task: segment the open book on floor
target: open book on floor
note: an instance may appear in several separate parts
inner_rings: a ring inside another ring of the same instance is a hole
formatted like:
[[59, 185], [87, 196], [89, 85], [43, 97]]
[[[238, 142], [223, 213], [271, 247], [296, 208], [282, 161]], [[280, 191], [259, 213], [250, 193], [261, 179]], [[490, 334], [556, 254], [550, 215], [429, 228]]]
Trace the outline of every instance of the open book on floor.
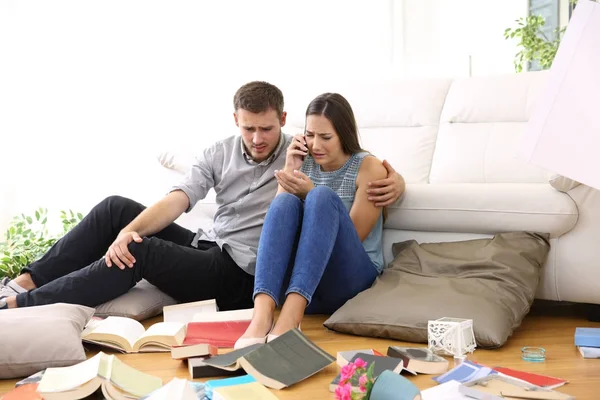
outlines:
[[388, 346], [387, 356], [401, 359], [404, 364], [404, 368], [409, 371], [422, 374], [441, 374], [447, 371], [449, 366], [448, 360], [440, 356], [435, 354], [427, 348], [423, 347], [410, 347]]
[[183, 344], [186, 334], [186, 324], [175, 322], [162, 322], [154, 324], [146, 330], [141, 323], [131, 318], [110, 316], [103, 320], [93, 322], [93, 324], [86, 327], [82, 334], [83, 341], [115, 349], [126, 353], [149, 352], [170, 352], [172, 347], [179, 346]]
[[48, 368], [39, 383], [38, 391], [45, 400], [76, 400], [86, 398], [100, 389], [107, 400], [128, 400], [142, 397], [161, 387], [163, 383], [161, 379], [137, 370], [121, 362], [117, 357], [100, 352], [95, 356], [78, 364], [68, 367]]
[[307, 338], [296, 328], [283, 334], [267, 344], [259, 344], [233, 351], [229, 353], [204, 360], [205, 364], [232, 371], [242, 368], [259, 382], [268, 387], [275, 389], [280, 389], [290, 386], [311, 376], [335, 361], [334, 357], [324, 351]]

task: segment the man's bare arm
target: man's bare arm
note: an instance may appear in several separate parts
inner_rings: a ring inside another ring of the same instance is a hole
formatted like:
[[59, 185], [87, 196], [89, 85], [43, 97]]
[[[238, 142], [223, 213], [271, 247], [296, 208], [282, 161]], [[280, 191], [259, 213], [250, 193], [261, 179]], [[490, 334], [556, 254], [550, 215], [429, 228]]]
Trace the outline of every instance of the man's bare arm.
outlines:
[[174, 190], [150, 207], [146, 209], [141, 213], [129, 224], [120, 232], [128, 232], [132, 231], [136, 232], [141, 236], [148, 236], [160, 231], [176, 220], [189, 206], [189, 198], [182, 190]]

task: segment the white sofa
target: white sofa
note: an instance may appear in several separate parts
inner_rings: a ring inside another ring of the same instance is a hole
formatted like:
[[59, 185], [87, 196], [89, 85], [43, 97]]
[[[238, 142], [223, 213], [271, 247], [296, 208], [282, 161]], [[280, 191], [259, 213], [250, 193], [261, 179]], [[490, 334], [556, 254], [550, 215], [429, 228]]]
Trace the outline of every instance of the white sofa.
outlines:
[[[510, 75], [449, 80], [343, 82], [306, 84], [301, 90], [285, 91], [288, 117], [285, 133], [302, 132], [305, 108], [311, 99], [322, 92], [336, 91], [344, 95], [353, 106], [360, 129], [363, 147], [382, 159], [386, 159], [405, 177], [407, 184], [405, 195], [389, 209], [389, 217], [385, 225], [384, 246], [386, 263], [391, 261], [391, 244], [397, 241], [415, 239], [419, 242], [454, 241], [491, 236], [495, 233], [521, 230], [546, 232], [551, 235], [551, 250], [535, 297], [541, 299], [600, 304], [600, 267], [600, 248], [595, 241], [600, 229], [595, 222], [600, 220], [600, 195], [582, 184], [563, 193], [548, 183], [554, 174], [519, 160], [516, 155], [520, 140], [547, 75], [544, 71]], [[163, 170], [162, 178], [166, 183], [178, 181], [190, 162], [189, 156], [166, 151], [159, 156], [160, 163], [171, 170]], [[210, 198], [201, 203], [189, 214], [177, 221], [193, 230], [209, 223], [216, 206]]]

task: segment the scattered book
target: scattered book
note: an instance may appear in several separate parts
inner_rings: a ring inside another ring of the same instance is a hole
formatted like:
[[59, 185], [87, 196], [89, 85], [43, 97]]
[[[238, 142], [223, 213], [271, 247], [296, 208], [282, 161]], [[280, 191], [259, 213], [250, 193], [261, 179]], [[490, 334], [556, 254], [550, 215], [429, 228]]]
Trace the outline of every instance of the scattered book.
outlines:
[[205, 382], [205, 395], [208, 400], [212, 399], [213, 390], [220, 387], [240, 385], [248, 383], [257, 382], [252, 376], [246, 374], [241, 376], [214, 380], [209, 380]]
[[495, 370], [472, 362], [467, 360], [443, 374], [433, 378], [434, 381], [440, 384], [453, 380], [464, 383], [477, 379], [489, 376], [489, 375], [498, 374]]
[[518, 399], [559, 400], [575, 400], [572, 396], [534, 385], [506, 376], [496, 374], [461, 384], [458, 389], [460, 393], [472, 398], [484, 400]]
[[38, 383], [25, 383], [14, 388], [0, 397], [3, 400], [43, 400], [42, 395], [37, 391]]
[[582, 347], [600, 347], [600, 328], [591, 328], [577, 327], [576, 329], [574, 338], [575, 346]]
[[241, 368], [251, 375], [259, 382], [268, 387], [275, 389], [280, 389], [290, 386], [311, 376], [335, 361], [335, 358], [324, 351], [304, 336], [300, 330], [296, 328], [285, 333], [268, 343], [264, 344], [256, 344], [221, 355], [203, 360], [206, 364], [229, 371], [235, 371]]
[[240, 363], [244, 370], [265, 386], [278, 390], [295, 384], [315, 374], [335, 361], [335, 358], [310, 341], [299, 329], [293, 328], [270, 342], [265, 344], [241, 358]]
[[176, 346], [171, 348], [171, 355], [172, 359], [185, 359], [194, 357], [207, 356], [214, 356], [218, 354], [218, 348], [212, 345], [208, 344], [195, 344], [197, 345], [183, 346]]
[[466, 400], [473, 399], [464, 395], [459, 392], [460, 383], [453, 380], [451, 380], [444, 383], [421, 391], [421, 400]]
[[253, 309], [252, 308], [248, 309], [243, 309], [226, 311], [206, 312], [202, 312], [194, 314], [191, 322], [217, 322], [240, 321], [251, 321], [253, 313]]
[[187, 331], [184, 345], [189, 345], [201, 343], [211, 344], [219, 348], [232, 348], [239, 337], [243, 335], [250, 323], [252, 318], [253, 309], [231, 310], [230, 311], [216, 312], [196, 313], [187, 325]]
[[186, 323], [191, 322], [195, 314], [206, 313], [218, 313], [215, 299], [210, 299], [210, 300], [182, 303], [163, 307], [163, 322], [175, 322]]
[[94, 323], [94, 325], [86, 327], [82, 334], [82, 340], [88, 342], [118, 350], [126, 353], [171, 351], [172, 347], [182, 345], [186, 336], [186, 325], [181, 323], [173, 322], [162, 322], [154, 324], [146, 330], [140, 322], [130, 318], [109, 316], [105, 319]]
[[162, 379], [141, 372], [121, 362], [117, 357], [100, 352], [95, 356], [87, 360], [69, 367], [47, 368], [38, 385], [37, 390], [45, 400], [76, 400], [88, 397], [100, 389], [107, 400], [122, 400], [142, 397], [161, 387]]
[[527, 382], [534, 385], [542, 387], [548, 389], [553, 389], [559, 387], [563, 385], [568, 382], [566, 380], [548, 376], [525, 372], [503, 367], [494, 367], [493, 369], [501, 374]]
[[427, 348], [423, 347], [414, 348], [394, 346], [388, 346], [387, 356], [402, 359], [404, 368], [407, 370], [423, 374], [440, 374], [447, 371], [449, 363], [447, 359], [435, 354]]
[[366, 349], [364, 350], [356, 350], [342, 351], [337, 353], [336, 362], [338, 366], [343, 367], [348, 364], [353, 357], [358, 353], [369, 354], [379, 356], [383, 356], [385, 355], [373, 349]]
[[221, 348], [233, 348], [236, 341], [244, 334], [250, 323], [249, 319], [248, 321], [232, 321], [210, 322], [190, 322], [187, 326], [187, 330], [183, 345], [208, 344]]
[[594, 359], [600, 358], [600, 348], [596, 347], [592, 347], [578, 346], [578, 349], [583, 357], [584, 358], [596, 358]]
[[190, 382], [187, 380], [179, 378], [174, 378], [163, 386], [140, 399], [141, 400], [204, 400], [204, 386], [202, 383]]
[[232, 370], [228, 370], [210, 365], [209, 365], [204, 361], [211, 359], [211, 357], [194, 357], [192, 358], [188, 358], [188, 369], [191, 379], [204, 378], [210, 377], [233, 376], [239, 375], [243, 373], [240, 369]]
[[45, 369], [34, 374], [19, 381], [15, 384], [15, 388], [25, 384], [34, 383], [39, 383], [45, 371]]
[[[400, 374], [403, 369], [403, 361], [398, 358], [362, 353], [356, 353], [349, 362], [354, 363], [359, 358], [367, 363], [366, 370], [373, 364], [373, 377], [376, 378], [385, 370], [390, 370], [395, 373]], [[329, 383], [329, 391], [334, 393], [340, 382], [341, 376], [341, 372]], [[359, 392], [360, 390], [358, 386], [352, 386], [352, 392]]]
[[227, 371], [236, 371], [242, 368], [240, 362], [243, 357], [257, 349], [266, 345], [264, 344], [256, 344], [239, 349], [217, 356], [208, 358], [203, 360], [205, 364]]
[[257, 382], [252, 382], [239, 385], [215, 388], [212, 395], [212, 400], [277, 400], [277, 398], [269, 389]]

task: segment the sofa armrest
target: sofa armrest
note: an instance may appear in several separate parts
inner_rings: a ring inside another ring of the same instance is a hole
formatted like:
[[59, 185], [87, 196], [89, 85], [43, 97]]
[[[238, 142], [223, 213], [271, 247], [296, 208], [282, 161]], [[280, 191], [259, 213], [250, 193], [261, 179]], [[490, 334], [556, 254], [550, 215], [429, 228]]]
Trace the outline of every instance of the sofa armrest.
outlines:
[[566, 193], [580, 185], [580, 183], [564, 176], [556, 174], [549, 179], [549, 184], [554, 188], [559, 191]]

